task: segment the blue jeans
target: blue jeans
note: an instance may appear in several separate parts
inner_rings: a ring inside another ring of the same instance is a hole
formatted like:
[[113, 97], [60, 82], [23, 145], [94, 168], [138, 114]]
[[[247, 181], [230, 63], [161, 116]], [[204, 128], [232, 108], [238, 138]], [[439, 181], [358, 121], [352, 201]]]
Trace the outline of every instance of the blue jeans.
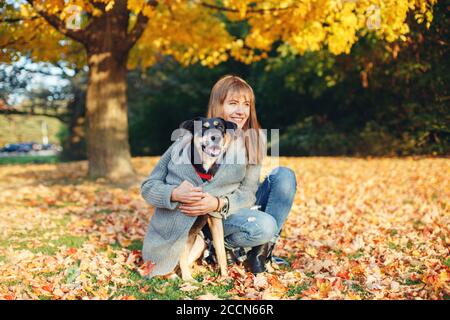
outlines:
[[275, 243], [278, 238], [284, 223], [292, 207], [297, 185], [294, 171], [286, 167], [277, 167], [270, 172], [259, 186], [256, 195], [256, 205], [260, 206], [259, 210], [243, 208], [233, 214], [223, 221], [225, 241], [226, 246], [234, 248], [239, 247], [254, 247], [269, 242]]

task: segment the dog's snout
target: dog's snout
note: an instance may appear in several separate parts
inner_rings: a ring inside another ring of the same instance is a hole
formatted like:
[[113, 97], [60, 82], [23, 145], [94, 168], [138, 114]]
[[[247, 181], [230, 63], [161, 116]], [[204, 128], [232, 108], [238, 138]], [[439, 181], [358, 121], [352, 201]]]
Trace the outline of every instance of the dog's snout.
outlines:
[[210, 138], [212, 142], [216, 143], [220, 143], [222, 139], [223, 138], [219, 135], [212, 135]]

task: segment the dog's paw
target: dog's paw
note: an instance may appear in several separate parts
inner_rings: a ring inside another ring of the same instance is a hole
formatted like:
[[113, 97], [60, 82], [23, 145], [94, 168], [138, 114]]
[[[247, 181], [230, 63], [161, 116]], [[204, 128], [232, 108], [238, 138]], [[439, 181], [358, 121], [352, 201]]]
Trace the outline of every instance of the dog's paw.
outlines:
[[216, 278], [217, 282], [223, 283], [221, 282], [227, 282], [227, 281], [229, 278], [229, 276], [227, 272], [226, 274], [220, 275]]
[[175, 280], [181, 278], [174, 272], [172, 273], [171, 273], [165, 276], [165, 279], [170, 280]]

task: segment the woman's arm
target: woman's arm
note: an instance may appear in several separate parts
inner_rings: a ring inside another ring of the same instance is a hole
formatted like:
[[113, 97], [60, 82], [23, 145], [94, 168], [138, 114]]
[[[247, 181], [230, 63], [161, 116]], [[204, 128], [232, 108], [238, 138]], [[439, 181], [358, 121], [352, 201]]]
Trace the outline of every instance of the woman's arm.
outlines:
[[[227, 197], [229, 201], [228, 206], [229, 207], [228, 212], [224, 216], [226, 217], [234, 213], [241, 208], [249, 208], [256, 202], [256, 193], [258, 186], [261, 168], [261, 165], [247, 165], [246, 170], [246, 174], [239, 187], [233, 192], [223, 195]], [[190, 204], [182, 205], [179, 207], [181, 212], [191, 216], [195, 216], [208, 213], [216, 210], [220, 211], [224, 205], [224, 200], [217, 197], [212, 196], [206, 192], [204, 198], [197, 202]]]
[[171, 200], [171, 196], [174, 189], [179, 186], [165, 183], [165, 178], [167, 175], [168, 170], [167, 169], [168, 164], [171, 158], [171, 154], [173, 147], [175, 143], [173, 143], [166, 151], [162, 156], [151, 173], [149, 177], [142, 182], [141, 187], [141, 194], [145, 201], [155, 207], [170, 209], [172, 210], [176, 208], [179, 202]]
[[227, 216], [232, 214], [242, 208], [249, 208], [255, 203], [256, 199], [256, 193], [258, 186], [262, 166], [259, 164], [248, 164], [246, 170], [246, 174], [240, 185], [236, 190], [229, 194], [224, 195], [229, 198], [229, 207]]

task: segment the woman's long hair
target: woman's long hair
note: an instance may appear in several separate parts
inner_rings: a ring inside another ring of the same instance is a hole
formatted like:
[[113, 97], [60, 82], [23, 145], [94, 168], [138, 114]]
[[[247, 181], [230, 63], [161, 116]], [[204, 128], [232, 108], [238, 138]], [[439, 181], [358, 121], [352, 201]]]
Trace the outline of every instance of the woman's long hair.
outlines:
[[223, 110], [223, 105], [228, 94], [236, 93], [240, 95], [244, 95], [250, 103], [250, 110], [248, 118], [242, 129], [237, 131], [237, 133], [243, 135], [247, 155], [248, 163], [253, 164], [261, 164], [266, 154], [266, 138], [257, 119], [255, 104], [255, 96], [252, 88], [246, 81], [239, 77], [234, 75], [225, 75], [218, 80], [213, 87], [211, 92], [208, 106], [207, 117], [224, 117]]

